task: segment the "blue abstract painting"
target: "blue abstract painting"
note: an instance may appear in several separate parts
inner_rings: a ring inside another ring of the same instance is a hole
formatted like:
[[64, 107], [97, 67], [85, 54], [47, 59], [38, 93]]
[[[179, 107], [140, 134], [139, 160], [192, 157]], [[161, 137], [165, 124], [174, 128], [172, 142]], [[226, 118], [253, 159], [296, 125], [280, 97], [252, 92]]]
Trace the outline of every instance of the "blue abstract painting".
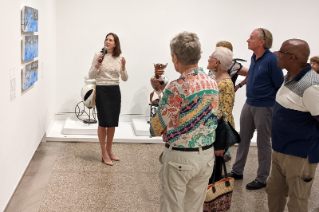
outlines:
[[23, 37], [22, 46], [22, 59], [23, 61], [27, 61], [32, 59], [38, 57], [38, 35], [33, 35], [29, 36], [25, 36]]
[[27, 6], [23, 6], [25, 7], [22, 10], [22, 31], [27, 32], [38, 32], [38, 10]]
[[21, 79], [22, 89], [23, 91], [27, 89], [31, 86], [37, 81], [38, 81], [38, 60], [37, 60], [28, 64], [22, 69], [21, 76], [22, 76]]

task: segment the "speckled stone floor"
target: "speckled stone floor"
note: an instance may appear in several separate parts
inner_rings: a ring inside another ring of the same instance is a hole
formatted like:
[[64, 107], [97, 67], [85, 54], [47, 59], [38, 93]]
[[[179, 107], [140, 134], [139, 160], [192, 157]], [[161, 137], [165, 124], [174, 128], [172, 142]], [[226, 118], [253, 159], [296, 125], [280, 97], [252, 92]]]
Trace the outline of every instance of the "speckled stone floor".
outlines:
[[[114, 144], [114, 151], [121, 161], [115, 162], [113, 167], [101, 163], [100, 148], [98, 143], [51, 143], [41, 143], [16, 191], [7, 207], [6, 212], [17, 211], [34, 211], [47, 212], [52, 211], [71, 212], [103, 212], [154, 212], [159, 211], [159, 186], [158, 173], [160, 166], [158, 158], [164, 147], [160, 144]], [[235, 181], [235, 185], [233, 194], [231, 212], [264, 212], [268, 211], [267, 204], [267, 197], [264, 189], [256, 191], [250, 191], [245, 189], [245, 185], [253, 180], [256, 176], [257, 158], [257, 148], [251, 146], [246, 166], [243, 180]], [[315, 207], [319, 207], [319, 169], [317, 169], [317, 173], [309, 203], [309, 211], [314, 211]], [[231, 150], [234, 157], [238, 148], [234, 147]], [[234, 159], [227, 163], [229, 171]]]

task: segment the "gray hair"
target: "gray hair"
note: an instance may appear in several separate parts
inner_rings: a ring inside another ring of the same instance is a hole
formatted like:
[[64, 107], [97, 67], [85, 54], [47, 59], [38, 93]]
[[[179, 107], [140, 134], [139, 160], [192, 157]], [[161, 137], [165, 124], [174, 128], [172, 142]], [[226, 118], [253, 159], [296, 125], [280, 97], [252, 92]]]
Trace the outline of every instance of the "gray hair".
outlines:
[[180, 33], [172, 39], [170, 43], [171, 53], [176, 55], [181, 64], [186, 65], [188, 65], [197, 64], [201, 57], [201, 44], [200, 44], [198, 36], [194, 33], [187, 32], [184, 32]]
[[223, 47], [216, 47], [215, 52], [213, 54], [214, 58], [215, 58], [220, 61], [220, 66], [221, 70], [228, 70], [232, 64], [232, 61], [233, 55], [232, 51], [227, 48]]
[[255, 29], [260, 32], [259, 35], [259, 40], [265, 40], [264, 46], [263, 44], [264, 49], [270, 49], [272, 46], [273, 38], [272, 33], [268, 30], [264, 28], [257, 28], [259, 29]]

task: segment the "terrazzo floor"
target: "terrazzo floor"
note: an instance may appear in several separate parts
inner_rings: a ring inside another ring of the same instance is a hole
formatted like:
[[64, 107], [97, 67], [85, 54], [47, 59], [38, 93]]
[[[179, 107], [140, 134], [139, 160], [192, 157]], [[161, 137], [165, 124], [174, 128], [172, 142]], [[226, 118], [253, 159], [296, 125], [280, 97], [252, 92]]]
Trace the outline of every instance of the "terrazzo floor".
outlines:
[[[159, 184], [158, 173], [160, 166], [158, 158], [163, 149], [163, 144], [126, 144], [114, 143], [113, 151], [122, 159], [111, 167], [101, 163], [100, 148], [98, 143], [72, 143], [42, 142], [39, 146], [5, 211], [6, 212], [57, 212], [105, 212], [154, 212], [159, 211]], [[244, 174], [244, 179], [235, 181], [232, 203], [231, 212], [267, 212], [267, 197], [264, 189], [253, 191], [246, 190], [245, 185], [255, 179], [257, 164], [257, 148], [251, 146]], [[317, 169], [316, 176], [309, 202], [309, 211], [314, 211], [319, 205], [319, 169]], [[231, 150], [233, 157], [238, 149], [234, 146]], [[226, 164], [229, 171], [234, 159]]]

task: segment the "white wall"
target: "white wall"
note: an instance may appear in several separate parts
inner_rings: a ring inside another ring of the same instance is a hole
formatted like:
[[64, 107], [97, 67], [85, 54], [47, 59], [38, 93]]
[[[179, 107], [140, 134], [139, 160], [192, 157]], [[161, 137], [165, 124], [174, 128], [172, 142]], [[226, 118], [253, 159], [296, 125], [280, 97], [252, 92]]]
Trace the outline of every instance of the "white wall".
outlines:
[[[148, 114], [149, 93], [152, 91], [149, 80], [153, 73], [153, 63], [168, 63], [165, 74], [172, 80], [179, 76], [174, 70], [170, 55], [169, 42], [178, 33], [184, 31], [196, 32], [201, 40], [203, 54], [199, 65], [206, 68], [208, 56], [213, 52], [216, 42], [223, 40], [231, 41], [234, 47], [234, 56], [250, 60], [252, 53], [247, 47], [247, 40], [253, 29], [261, 27], [268, 28], [274, 35], [274, 44], [272, 50], [278, 50], [284, 40], [295, 37], [308, 41], [314, 53], [318, 55], [319, 51], [315, 49], [319, 44], [317, 37], [317, 31], [313, 22], [318, 19], [317, 7], [319, 8], [319, 0], [299, 1], [278, 0], [258, 1], [253, 0], [237, 1], [197, 0], [161, 0], [142, 0], [130, 1], [120, 0], [116, 1], [104, 0], [70, 0], [66, 1], [57, 0], [57, 9], [58, 13], [57, 20], [57, 68], [56, 107], [57, 112], [73, 112], [75, 105], [80, 101], [80, 91], [83, 85], [83, 78], [87, 73], [90, 67], [94, 53], [102, 48], [105, 35], [109, 32], [115, 32], [120, 38], [123, 54], [126, 58], [129, 77], [129, 82], [121, 82], [122, 100], [122, 114]], [[237, 92], [234, 113], [237, 127], [242, 105], [245, 101], [245, 89], [243, 88]], [[249, 61], [244, 66], [249, 67]]]
[[[55, 0], [0, 0], [0, 6], [1, 10], [0, 17], [1, 36], [0, 43], [1, 50], [0, 53], [0, 71], [1, 75], [0, 92], [1, 99], [0, 110], [0, 133], [1, 137], [0, 144], [0, 211], [4, 210], [42, 138], [45, 133], [47, 128], [55, 113], [55, 82], [56, 60], [56, 4]], [[39, 10], [39, 50], [39, 79], [32, 87], [22, 94], [21, 89], [21, 10], [24, 5], [35, 8]], [[16, 99], [10, 101], [9, 69], [13, 67], [16, 79]]]

